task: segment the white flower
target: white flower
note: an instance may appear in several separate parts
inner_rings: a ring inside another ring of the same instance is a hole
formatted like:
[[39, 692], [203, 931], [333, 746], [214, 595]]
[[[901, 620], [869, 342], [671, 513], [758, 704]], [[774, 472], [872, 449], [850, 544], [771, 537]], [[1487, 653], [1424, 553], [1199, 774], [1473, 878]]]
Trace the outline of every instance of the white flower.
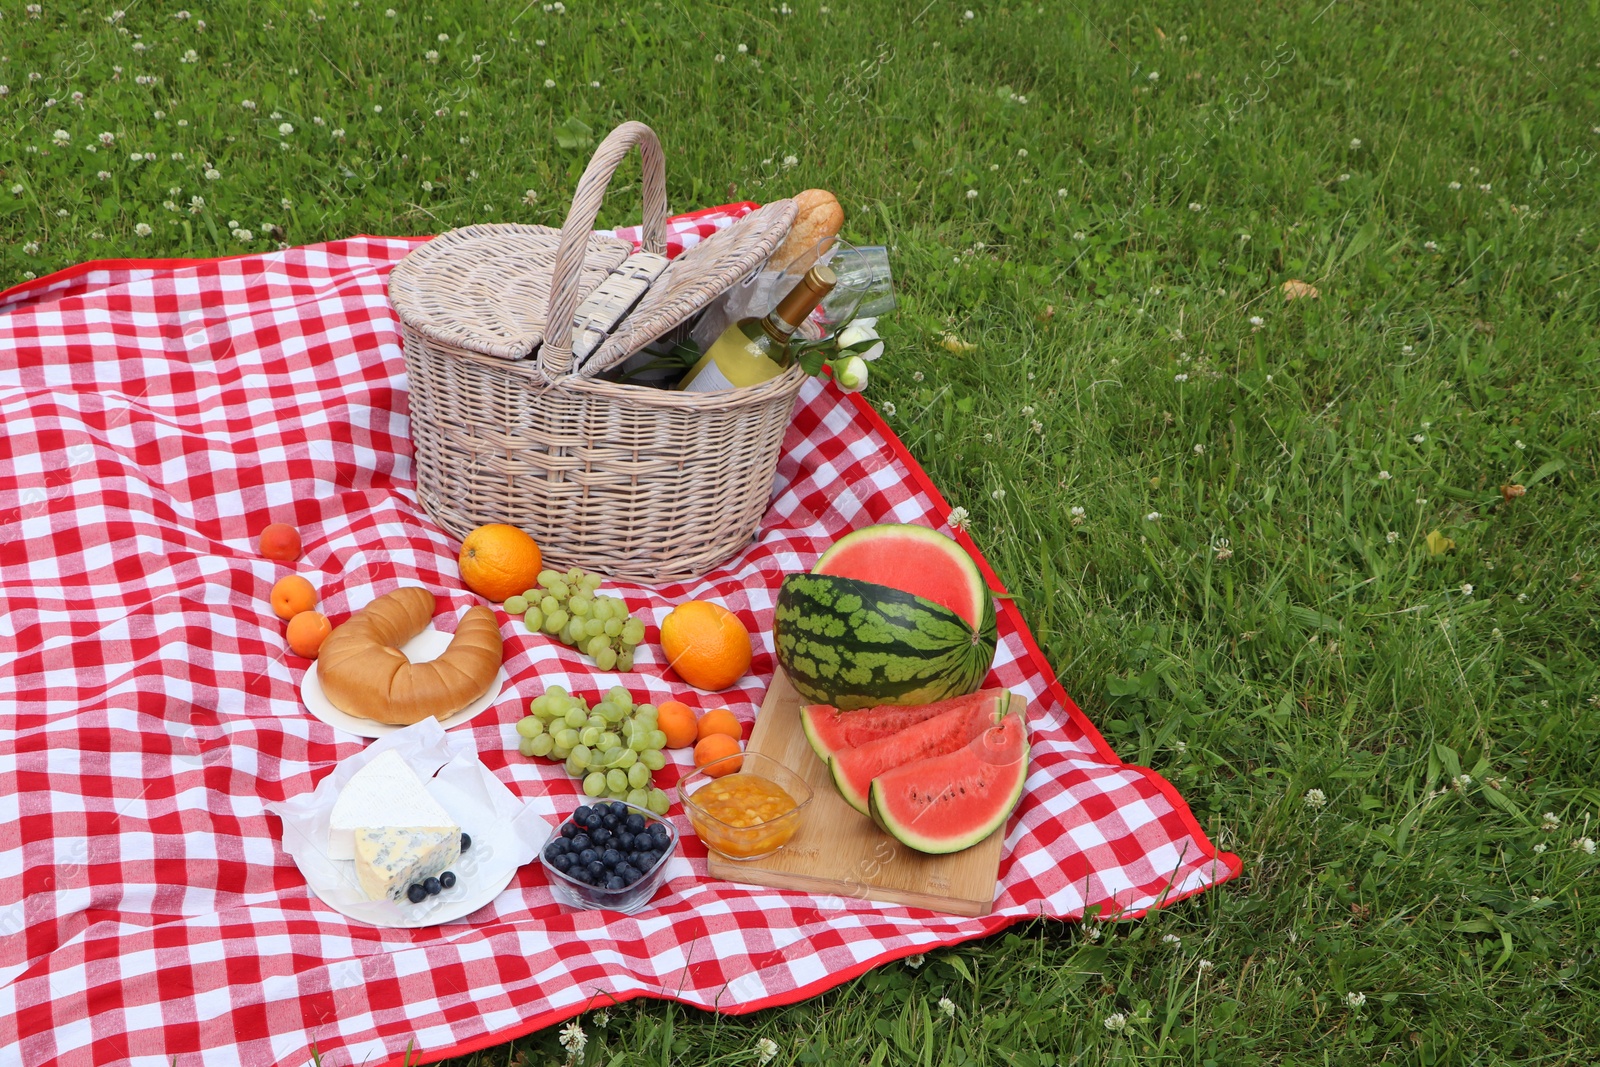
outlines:
[[838, 336], [838, 343], [841, 348], [848, 348], [853, 345], [868, 341], [878, 341], [866, 349], [855, 354], [863, 360], [874, 360], [881, 356], [884, 350], [883, 342], [877, 340], [879, 336], [873, 326], [857, 321], [847, 326]]
[[331, 131], [330, 136], [334, 139], [342, 140], [346, 136], [344, 128], [337, 128]]
[[204, 177], [208, 180], [214, 181], [220, 179], [221, 175], [219, 171], [214, 168], [208, 168], [204, 173]]
[[1426, 439], [1425, 434], [1418, 433], [1412, 436], [1413, 443], [1422, 444]]
[[785, 156], [782, 161], [782, 166], [786, 169], [791, 168], [797, 165], [799, 161], [796, 155], [791, 154]]
[[1159, 511], [1153, 511], [1146, 514], [1144, 517], [1146, 522], [1156, 522], [1161, 520], [1163, 516]]
[[991, 171], [997, 171], [1001, 168], [998, 163], [993, 163], [989, 166]]
[[764, 1067], [774, 1059], [779, 1051], [777, 1044], [769, 1038], [764, 1037], [759, 1039], [756, 1044], [758, 1067]]
[[1541, 842], [1533, 846], [1532, 851], [1536, 854], [1542, 854], [1546, 851], [1548, 846], [1544, 843]]
[[153, 232], [152, 227], [146, 223], [141, 222], [135, 225], [135, 232], [138, 237], [149, 237]]
[[251, 242], [254, 238], [252, 231], [245, 229], [235, 229], [234, 236], [242, 242]]
[[562, 1047], [568, 1051], [570, 1057], [575, 1060], [580, 1056], [586, 1045], [587, 1037], [578, 1021], [575, 1017], [560, 1032], [558, 1040]]
[[285, 197], [280, 200], [280, 205], [285, 211], [293, 209], [293, 203], [289, 198]]
[[1560, 827], [1560, 819], [1552, 812], [1544, 813], [1540, 828], [1545, 831], [1552, 831]]
[[434, 186], [431, 180], [425, 180], [421, 183], [421, 187], [424, 192], [433, 192]]
[[30, 3], [25, 6], [25, 10], [31, 18], [37, 19], [41, 17], [42, 11], [41, 5], [36, 3]]
[[1151, 82], [1155, 82], [1159, 80], [1159, 72], [1155, 71], [1151, 71], [1147, 76], [1147, 80]]
[[11, 186], [11, 191], [14, 196], [20, 196], [24, 193], [25, 188], [20, 182]]
[[1198, 213], [1203, 210], [1203, 206], [1197, 202], [1190, 202], [1188, 205], [1188, 209], [1192, 212]]
[[552, 79], [547, 78], [544, 83], [544, 88], [551, 89], [556, 87], [556, 82]]
[[1038, 420], [1034, 420], [1030, 422], [1030, 430], [1036, 434], [1042, 435], [1044, 428], [1042, 423]]
[[30, 241], [23, 244], [22, 251], [28, 255], [33, 255], [38, 253], [40, 249], [40, 244], [36, 241]]
[[997, 488], [991, 492], [991, 498], [996, 501], [1004, 501], [1006, 494], [1006, 490], [1002, 488]]
[[1179, 373], [1174, 376], [1174, 381], [1180, 383], [1185, 382], [1189, 379], [1189, 375], [1186, 373]]
[[1470, 774], [1463, 773], [1456, 777], [1455, 782], [1458, 787], [1463, 789], [1473, 784], [1473, 779]]
[[881, 406], [881, 410], [885, 416], [892, 417], [896, 415], [897, 411], [896, 405], [891, 401], [885, 401]]
[[1086, 234], [1081, 231], [1075, 231], [1072, 236], [1072, 240], [1081, 242], [1086, 239]]
[[1448, 188], [1453, 191], [1461, 190], [1462, 184], [1458, 181], [1452, 181], [1448, 184]]
[[978, 198], [978, 191], [974, 189], [969, 189], [966, 193], [966, 198], [970, 200]]
[[385, 10], [384, 15], [387, 18], [393, 19], [397, 18], [397, 14], [396, 9], [390, 8]]
[[714, 56], [714, 62], [719, 63], [726, 63], [726, 57], [723, 53], [719, 53]]
[[949, 998], [945, 997], [939, 1000], [938, 1005], [939, 1010], [948, 1017], [954, 1018], [956, 1011], [956, 1006]]
[[181, 10], [173, 14], [173, 18], [180, 21], [186, 21], [190, 19], [191, 15], [189, 11], [185, 10]]
[[198, 63], [199, 57], [196, 50], [190, 48], [185, 51], [182, 57], [180, 57], [180, 62], [188, 64]]
[[373, 107], [373, 112], [376, 114], [381, 114], [383, 110], [383, 106], [379, 104], [375, 104]]
[[196, 195], [191, 197], [189, 204], [189, 210], [191, 214], [197, 213], [205, 208], [206, 202], [202, 196]]
[[846, 393], [860, 392], [866, 388], [869, 378], [869, 369], [867, 364], [861, 357], [852, 355], [841, 361], [832, 362], [835, 380]]
[[278, 127], [278, 132], [283, 136], [287, 136], [293, 133], [294, 129], [293, 125], [287, 122], [282, 122]]
[[1592, 855], [1596, 854], [1597, 846], [1595, 840], [1589, 837], [1584, 837], [1575, 842], [1575, 846], [1587, 854]]
[[1366, 998], [1363, 992], [1351, 992], [1346, 994], [1344, 999], [1347, 1006], [1353, 1010], [1358, 1010], [1365, 1004]]
[[241, 102], [240, 106], [247, 111], [253, 111], [257, 110], [257, 104], [252, 100], [246, 99]]
[[1326, 806], [1327, 800], [1325, 793], [1319, 788], [1311, 788], [1303, 795], [1303, 805], [1308, 808], [1315, 809], [1320, 809]]
[[470, 56], [472, 64], [481, 64], [483, 60], [482, 54], [475, 53]]
[[1260, 316], [1253, 316], [1247, 321], [1254, 327], [1258, 328], [1264, 325], [1264, 319]]
[[7, 85], [0, 84], [0, 97], [4, 97], [9, 95], [10, 91]]
[[71, 141], [70, 135], [66, 130], [57, 128], [52, 135], [54, 141], [59, 144], [65, 144]]
[[1243, 233], [1239, 235], [1239, 241], [1242, 243], [1247, 243], [1252, 239], [1250, 233]]
[[1200, 973], [1204, 973], [1214, 968], [1214, 964], [1209, 959], [1202, 959], [1197, 962], [1197, 969]]
[[1492, 191], [1492, 185], [1489, 183], [1483, 183], [1478, 186], [1481, 192], [1486, 193], [1486, 194]]
[[1181, 945], [1181, 939], [1177, 934], [1168, 933], [1162, 937], [1162, 942], [1176, 947]]
[[913, 381], [920, 382], [924, 380], [926, 375], [921, 371], [919, 370], [912, 373]]
[[1382, 481], [1386, 481], [1391, 480], [1392, 476], [1388, 470], [1380, 470], [1377, 475], [1378, 479]]
[[188, 120], [184, 119], [179, 119], [176, 123], [178, 127], [183, 128], [187, 127], [189, 124]]
[[1353, 150], [1357, 150], [1361, 147], [1362, 143], [1359, 138], [1352, 138], [1350, 142], [1350, 148]]
[[1103, 1024], [1108, 1031], [1115, 1032], [1120, 1032], [1126, 1027], [1127, 1019], [1123, 1013], [1117, 1012], [1109, 1015], [1104, 1019]]
[[1069, 511], [1071, 524], [1075, 526], [1083, 524], [1086, 520], [1086, 511], [1084, 507], [1080, 506], [1072, 506]]
[[1193, 452], [1198, 455], [1204, 454], [1205, 450], [1204, 444], [1198, 443], [1193, 446]]
[[109, 146], [115, 143], [115, 135], [110, 132], [103, 132], [99, 135], [98, 140], [102, 145]]
[[430, 49], [425, 52], [424, 57], [427, 62], [433, 63], [437, 63], [439, 59], [439, 52], [436, 50]]
[[437, 40], [442, 43], [450, 41], [450, 34], [441, 32], [437, 36]]
[[1425, 242], [1423, 246], [1426, 251], [1433, 252], [1437, 252], [1439, 247], [1436, 241], [1430, 240]]
[[1519, 450], [1524, 450], [1526, 446], [1522, 440], [1518, 439], [1513, 442], [1515, 448]]
[[[965, 530], [969, 528], [970, 522], [969, 512], [965, 507], [955, 506], [947, 517], [947, 525], [956, 530]], [[34, 242], [32, 250], [37, 251], [38, 245]], [[921, 966], [919, 962], [914, 966]]]
[[747, 45], [741, 43], [737, 45], [736, 50], [739, 54], [745, 54], [749, 51]]
[[1470, 597], [1474, 591], [1474, 586], [1470, 583], [1465, 583], [1460, 586], [1460, 591], [1463, 596]]

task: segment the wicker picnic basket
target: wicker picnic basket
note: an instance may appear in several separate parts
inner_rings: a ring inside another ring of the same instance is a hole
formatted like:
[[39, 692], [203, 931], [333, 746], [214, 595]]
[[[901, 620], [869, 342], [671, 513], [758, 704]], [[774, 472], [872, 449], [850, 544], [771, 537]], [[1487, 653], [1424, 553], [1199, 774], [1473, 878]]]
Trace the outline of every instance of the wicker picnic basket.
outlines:
[[[388, 291], [402, 324], [419, 499], [434, 521], [459, 539], [484, 522], [507, 522], [531, 533], [553, 567], [573, 566], [648, 583], [698, 577], [747, 545], [767, 506], [781, 444], [804, 375], [797, 366], [758, 386], [713, 393], [674, 392], [601, 380], [598, 375], [683, 323], [721, 293], [758, 269], [787, 234], [796, 212], [792, 200], [770, 203], [665, 263], [665, 158], [654, 132], [630, 121], [604, 139], [580, 180], [563, 228], [498, 224], [452, 230], [411, 252], [392, 272]], [[603, 194], [617, 167], [636, 144], [642, 155], [643, 252], [655, 254], [657, 274], [632, 310], [605, 336], [585, 316], [609, 287], [642, 286], [649, 256], [629, 256], [630, 244], [592, 233]]]

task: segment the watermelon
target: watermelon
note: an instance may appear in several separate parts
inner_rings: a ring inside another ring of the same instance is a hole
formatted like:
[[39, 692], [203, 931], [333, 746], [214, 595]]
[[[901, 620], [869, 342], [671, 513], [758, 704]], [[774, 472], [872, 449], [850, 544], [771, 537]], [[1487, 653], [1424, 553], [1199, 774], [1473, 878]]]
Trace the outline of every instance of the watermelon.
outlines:
[[957, 707], [970, 707], [1002, 697], [1009, 702], [1009, 690], [987, 689], [979, 692], [929, 704], [913, 706], [882, 705], [866, 709], [842, 712], [829, 705], [806, 705], [801, 710], [802, 725], [808, 741], [824, 764], [832, 754], [840, 749], [851, 748], [882, 738]]
[[851, 578], [893, 588], [927, 599], [955, 613], [975, 630], [981, 630], [993, 609], [989, 590], [973, 559], [955, 541], [929, 528], [906, 524], [881, 524], [857, 530], [841, 538], [821, 556], [811, 573]]
[[885, 771], [873, 780], [869, 792], [869, 812], [876, 823], [895, 840], [916, 851], [932, 854], [952, 853], [976, 845], [1002, 826], [1019, 801], [1026, 781], [1029, 750], [1025, 725], [1019, 715], [1008, 713], [998, 726], [988, 729], [960, 750]]
[[965, 707], [955, 707], [888, 736], [834, 752], [828, 762], [835, 785], [842, 797], [862, 814], [869, 814], [868, 797], [871, 781], [886, 771], [916, 761], [956, 751], [996, 724], [1009, 706], [1009, 693], [1002, 702], [999, 698]]
[[992, 664], [998, 638], [993, 600], [984, 592], [978, 626], [944, 605], [908, 592], [849, 577], [815, 574], [790, 574], [781, 585], [775, 611], [773, 629], [777, 658], [798, 692], [808, 703], [827, 704], [843, 710], [929, 703], [977, 691]]

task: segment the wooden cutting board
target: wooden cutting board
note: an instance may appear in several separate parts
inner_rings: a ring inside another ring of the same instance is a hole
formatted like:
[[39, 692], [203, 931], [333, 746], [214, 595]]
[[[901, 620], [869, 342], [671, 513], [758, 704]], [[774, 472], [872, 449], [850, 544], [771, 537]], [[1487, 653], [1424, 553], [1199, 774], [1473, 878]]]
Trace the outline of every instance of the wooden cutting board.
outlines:
[[[780, 668], [776, 673], [745, 748], [776, 760], [803, 777], [815, 792], [799, 829], [786, 847], [763, 860], [735, 861], [710, 853], [709, 872], [716, 878], [820, 894], [902, 904], [964, 916], [982, 916], [991, 912], [1005, 827], [972, 848], [947, 856], [928, 856], [901, 846], [848, 804], [837, 793], [826, 765], [816, 756], [805, 737], [799, 714], [802, 700]], [[1025, 715], [1023, 698], [1013, 695], [1012, 710]]]

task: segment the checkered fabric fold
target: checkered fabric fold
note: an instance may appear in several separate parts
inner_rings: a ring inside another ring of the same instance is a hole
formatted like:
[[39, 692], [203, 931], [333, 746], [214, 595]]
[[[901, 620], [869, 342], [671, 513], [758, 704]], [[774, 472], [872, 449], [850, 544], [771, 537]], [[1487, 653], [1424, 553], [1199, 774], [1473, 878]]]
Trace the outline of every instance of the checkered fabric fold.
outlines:
[[[318, 902], [280, 846], [281, 823], [264, 806], [308, 790], [362, 744], [309, 716], [297, 697], [306, 662], [288, 655], [268, 590], [290, 568], [311, 579], [331, 620], [402, 583], [429, 586], [453, 615], [475, 600], [459, 583], [456, 544], [429, 521], [415, 498], [400, 334], [384, 290], [388, 271], [418, 240], [365, 237], [222, 261], [94, 262], [0, 294], [0, 896], [0, 1064], [285, 1065], [425, 1062], [494, 1044], [597, 1005], [647, 995], [735, 1014], [809, 997], [885, 961], [990, 933], [1028, 917], [1140, 913], [1235, 876], [1239, 860], [1212, 847], [1175, 789], [1150, 770], [1123, 765], [1058, 685], [1014, 607], [1002, 600], [999, 653], [990, 680], [1027, 696], [1035, 746], [1026, 796], [1008, 827], [995, 912], [981, 920], [714, 881], [681, 813], [687, 868], [638, 916], [562, 910], [535, 863], [468, 921], [419, 931], [357, 925]], [[769, 631], [778, 584], [846, 531], [883, 520], [944, 527], [949, 508], [892, 433], [862, 400], [815, 381], [802, 392], [770, 507], [752, 547], [701, 581], [655, 588], [608, 583], [650, 627], [634, 672], [617, 677], [641, 701], [685, 696], [650, 649], [663, 615], [684, 598], [715, 598], [736, 612], [759, 641], [751, 673], [733, 691], [700, 701], [752, 720], [775, 668]], [[577, 794], [559, 765], [518, 756], [513, 727], [531, 695], [554, 683], [594, 694], [596, 673], [570, 650], [506, 623], [506, 667], [515, 688], [466, 727], [485, 765], [519, 796]], [[293, 566], [258, 558], [255, 536], [272, 520], [298, 527], [306, 552]], [[734, 205], [673, 221], [673, 253], [750, 210]]]

